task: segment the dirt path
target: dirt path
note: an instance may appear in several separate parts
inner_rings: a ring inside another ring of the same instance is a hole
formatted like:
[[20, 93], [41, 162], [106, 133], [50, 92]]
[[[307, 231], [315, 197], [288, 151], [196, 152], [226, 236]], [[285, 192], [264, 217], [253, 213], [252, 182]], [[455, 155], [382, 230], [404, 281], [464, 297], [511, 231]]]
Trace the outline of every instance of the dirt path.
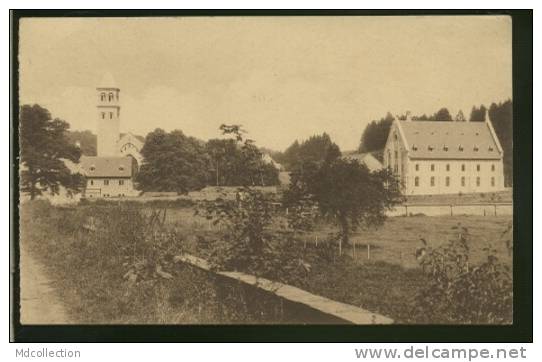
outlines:
[[21, 312], [21, 324], [65, 324], [69, 323], [65, 309], [59, 301], [49, 279], [44, 272], [43, 266], [36, 261], [29, 253], [22, 244], [20, 250], [20, 288], [21, 296], [20, 300]]

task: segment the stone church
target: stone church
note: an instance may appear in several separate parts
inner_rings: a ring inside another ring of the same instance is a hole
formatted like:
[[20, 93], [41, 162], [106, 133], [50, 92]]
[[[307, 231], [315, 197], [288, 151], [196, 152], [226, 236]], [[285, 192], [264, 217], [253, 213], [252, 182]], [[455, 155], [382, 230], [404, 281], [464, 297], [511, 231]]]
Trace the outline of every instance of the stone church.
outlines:
[[111, 75], [105, 75], [97, 89], [97, 156], [82, 156], [80, 160], [80, 169], [86, 178], [86, 185], [84, 196], [90, 198], [137, 196], [139, 192], [135, 190], [133, 181], [142, 161], [140, 151], [144, 143], [144, 138], [129, 133], [121, 134], [120, 129], [121, 110], [120, 101], [120, 91]]
[[405, 121], [395, 120], [390, 129], [384, 151], [384, 166], [391, 169], [399, 178], [405, 195], [416, 195], [466, 193], [483, 193], [500, 191], [504, 190], [503, 150], [490, 121], [480, 122], [458, 122], [414, 121], [409, 118]]

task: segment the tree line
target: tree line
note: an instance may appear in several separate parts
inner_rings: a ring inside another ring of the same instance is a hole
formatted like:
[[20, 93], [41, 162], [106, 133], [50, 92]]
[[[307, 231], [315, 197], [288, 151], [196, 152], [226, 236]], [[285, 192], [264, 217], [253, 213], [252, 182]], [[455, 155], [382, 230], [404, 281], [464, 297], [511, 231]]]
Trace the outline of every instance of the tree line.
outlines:
[[[513, 104], [511, 98], [503, 102], [493, 103], [488, 108], [483, 105], [472, 107], [469, 119], [470, 122], [484, 122], [488, 116], [492, 124], [503, 149], [505, 185], [512, 186], [513, 182]], [[405, 120], [408, 114], [399, 115], [394, 117], [389, 111], [385, 117], [370, 122], [363, 131], [358, 149], [359, 152], [377, 152], [382, 150], [385, 146], [390, 128], [394, 119]], [[442, 108], [431, 115], [411, 116], [412, 121], [450, 121], [462, 122], [467, 121], [461, 109], [454, 118], [447, 108]]]
[[[241, 145], [236, 138], [216, 138], [205, 142], [190, 136], [186, 136], [180, 129], [168, 133], [161, 129], [157, 129], [147, 135], [141, 153], [143, 157], [143, 162], [136, 177], [136, 183], [142, 191], [171, 191], [181, 193], [200, 189], [208, 185], [219, 186], [237, 186], [241, 185], [260, 186], [271, 186], [279, 184], [278, 169], [263, 159], [263, 154], [255, 145], [252, 140], [247, 140]], [[233, 129], [243, 131], [238, 125], [222, 125], [220, 129], [224, 135], [229, 135]]]
[[[143, 160], [135, 179], [136, 187], [143, 191], [169, 191], [181, 193], [200, 189], [208, 185], [225, 186], [249, 185], [256, 186], [279, 185], [278, 171], [272, 163], [265, 162], [262, 153], [251, 139], [242, 144], [231, 138], [216, 138], [207, 142], [185, 135], [180, 129], [169, 132], [160, 129], [156, 129], [147, 135], [141, 152]], [[32, 200], [47, 191], [54, 195], [59, 193], [61, 185], [69, 194], [81, 191], [84, 186], [84, 176], [70, 171], [67, 162], [78, 163], [81, 155], [96, 156], [96, 136], [89, 131], [71, 131], [68, 122], [52, 117], [47, 109], [36, 104], [21, 106], [19, 112], [19, 133], [21, 173], [21, 191], [28, 192]], [[230, 135], [233, 129], [242, 131], [241, 127], [222, 125], [221, 130], [224, 135]]]

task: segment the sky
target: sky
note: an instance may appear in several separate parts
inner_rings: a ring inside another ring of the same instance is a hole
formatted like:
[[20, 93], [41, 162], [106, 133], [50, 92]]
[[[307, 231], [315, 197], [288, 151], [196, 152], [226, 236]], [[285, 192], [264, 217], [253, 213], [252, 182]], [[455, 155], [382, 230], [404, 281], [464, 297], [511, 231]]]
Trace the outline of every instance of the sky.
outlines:
[[120, 89], [121, 113], [121, 131], [144, 135], [156, 128], [182, 130], [185, 134], [206, 140], [220, 136], [220, 124], [241, 124], [258, 145], [282, 151], [296, 139], [301, 140], [326, 131], [342, 150], [357, 149], [364, 127], [372, 120], [382, 118], [388, 111], [395, 115], [409, 111], [413, 114], [431, 114], [446, 106], [454, 116], [461, 109], [468, 118], [472, 106], [502, 101], [512, 97], [512, 23], [508, 16], [367, 16], [363, 17], [234, 17], [146, 18], [27, 18], [20, 21], [19, 81], [21, 104], [39, 104], [49, 109], [53, 116], [69, 121], [72, 129], [97, 131], [96, 88], [106, 73], [110, 73]]

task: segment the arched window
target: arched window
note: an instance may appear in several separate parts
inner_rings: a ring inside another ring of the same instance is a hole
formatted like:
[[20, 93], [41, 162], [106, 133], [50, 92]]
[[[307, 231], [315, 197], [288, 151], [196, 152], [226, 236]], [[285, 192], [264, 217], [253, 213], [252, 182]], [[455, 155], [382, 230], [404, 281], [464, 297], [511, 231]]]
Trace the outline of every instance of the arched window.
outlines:
[[450, 171], [450, 164], [446, 164], [446, 171]]
[[101, 112], [102, 119], [105, 119], [105, 112]]
[[464, 187], [465, 185], [465, 177], [461, 177], [461, 186]]
[[435, 171], [435, 165], [433, 164], [432, 163], [430, 167], [431, 171]]
[[477, 164], [476, 168], [479, 173], [480, 170], [480, 166], [481, 165]]
[[415, 164], [415, 170], [418, 171], [419, 171], [419, 164]]
[[430, 184], [431, 186], [435, 186], [435, 178], [433, 175], [430, 179]]
[[493, 163], [491, 166], [491, 171], [495, 171], [495, 166]]
[[416, 176], [414, 181], [415, 185], [415, 187], [419, 187], [419, 178], [420, 177]]
[[109, 101], [112, 101], [114, 97], [113, 93], [111, 92], [110, 91], [108, 98]]
[[102, 92], [100, 97], [101, 99], [101, 101], [105, 101], [106, 99], [106, 94], [103, 92]]
[[479, 187], [480, 185], [480, 177], [477, 177], [476, 180], [476, 186]]
[[110, 119], [114, 118], [113, 117], [113, 112], [109, 112]]
[[461, 171], [465, 171], [465, 164], [462, 164], [461, 167]]
[[495, 185], [495, 178], [493, 177], [491, 177], [491, 186], [494, 187]]
[[445, 184], [448, 188], [450, 185], [450, 178], [448, 175], [445, 180]]

